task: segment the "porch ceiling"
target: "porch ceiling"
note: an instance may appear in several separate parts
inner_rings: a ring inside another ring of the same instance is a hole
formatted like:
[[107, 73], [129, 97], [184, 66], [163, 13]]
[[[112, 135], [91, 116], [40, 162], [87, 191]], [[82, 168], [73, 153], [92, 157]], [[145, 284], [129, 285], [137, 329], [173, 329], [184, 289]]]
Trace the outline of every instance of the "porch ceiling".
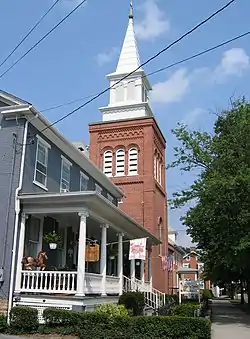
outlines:
[[78, 192], [56, 193], [28, 194], [22, 194], [18, 196], [23, 206], [23, 212], [28, 214], [51, 213], [77, 213], [82, 211], [87, 208], [92, 216], [93, 215], [98, 217], [104, 222], [127, 235], [131, 239], [147, 237], [150, 244], [155, 245], [162, 243], [158, 238], [148, 231], [140, 224], [125, 213], [121, 209], [117, 207], [95, 191], [90, 191], [86, 192]]

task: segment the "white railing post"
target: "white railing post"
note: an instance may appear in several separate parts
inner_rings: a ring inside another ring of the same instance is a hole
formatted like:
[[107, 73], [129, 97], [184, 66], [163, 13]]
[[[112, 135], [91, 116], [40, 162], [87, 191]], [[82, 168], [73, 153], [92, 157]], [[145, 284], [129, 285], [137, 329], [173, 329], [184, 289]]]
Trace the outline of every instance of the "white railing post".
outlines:
[[135, 288], [135, 260], [130, 260], [130, 272], [131, 278], [130, 276], [131, 280], [131, 289], [134, 290]]
[[148, 251], [148, 279], [150, 286], [151, 292], [152, 290], [152, 286], [153, 288], [152, 283], [152, 251], [150, 248]]
[[18, 247], [17, 266], [16, 276], [15, 289], [16, 293], [20, 292], [21, 287], [22, 273], [22, 261], [24, 254], [25, 233], [26, 221], [28, 218], [28, 214], [27, 216], [24, 212], [21, 217], [20, 229]]
[[119, 295], [121, 295], [123, 291], [123, 234], [121, 233], [119, 234], [118, 235], [118, 269], [119, 285]]
[[106, 224], [102, 224], [101, 227], [101, 254], [100, 269], [100, 273], [102, 276], [102, 296], [106, 296], [106, 279], [107, 253], [107, 230], [109, 226]]
[[145, 261], [143, 260], [141, 260], [140, 265], [141, 263], [140, 268], [140, 278], [143, 284], [144, 284], [145, 280], [145, 267], [144, 269]]
[[77, 291], [76, 295], [80, 296], [84, 296], [85, 294], [85, 260], [86, 240], [87, 216], [88, 218], [89, 214], [88, 211], [84, 210], [86, 211], [79, 212], [80, 220], [79, 238], [78, 245], [78, 253], [77, 274]]

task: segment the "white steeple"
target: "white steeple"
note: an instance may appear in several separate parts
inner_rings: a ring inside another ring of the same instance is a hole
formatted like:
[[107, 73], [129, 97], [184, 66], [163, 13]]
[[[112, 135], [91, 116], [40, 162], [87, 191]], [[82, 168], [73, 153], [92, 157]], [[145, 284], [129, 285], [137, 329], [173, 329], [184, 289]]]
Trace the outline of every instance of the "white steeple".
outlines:
[[[103, 121], [111, 121], [129, 119], [150, 116], [154, 116], [148, 102], [148, 92], [152, 89], [144, 71], [140, 66], [140, 60], [134, 29], [134, 20], [132, 0], [130, 0], [130, 5], [129, 20], [127, 29], [121, 52], [117, 66], [116, 71], [107, 76], [110, 82], [111, 89], [110, 92], [110, 101], [108, 106], [99, 108], [103, 115]], [[133, 74], [122, 80], [125, 76], [135, 70]], [[116, 85], [117, 81], [120, 83]]]
[[116, 73], [128, 73], [134, 70], [139, 67], [141, 63], [140, 62], [139, 54], [137, 44], [135, 36], [133, 18], [133, 9], [132, 0], [130, 2], [130, 6], [129, 21], [124, 41], [121, 52], [116, 70]]

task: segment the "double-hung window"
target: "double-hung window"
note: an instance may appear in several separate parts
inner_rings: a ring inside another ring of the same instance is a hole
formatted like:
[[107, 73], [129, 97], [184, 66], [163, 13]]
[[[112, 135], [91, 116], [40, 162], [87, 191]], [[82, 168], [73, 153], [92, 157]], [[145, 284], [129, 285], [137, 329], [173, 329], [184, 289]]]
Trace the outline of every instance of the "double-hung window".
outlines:
[[65, 157], [61, 156], [62, 160], [61, 165], [61, 176], [60, 191], [63, 192], [69, 192], [70, 190], [70, 177], [71, 167], [72, 165]]
[[81, 172], [80, 173], [80, 191], [87, 191], [88, 189], [89, 178], [85, 173]]
[[34, 184], [35, 184], [42, 188], [47, 189], [47, 180], [48, 160], [48, 154], [49, 150], [51, 147], [48, 143], [39, 136], [37, 136], [37, 141], [36, 160], [35, 167], [34, 180]]

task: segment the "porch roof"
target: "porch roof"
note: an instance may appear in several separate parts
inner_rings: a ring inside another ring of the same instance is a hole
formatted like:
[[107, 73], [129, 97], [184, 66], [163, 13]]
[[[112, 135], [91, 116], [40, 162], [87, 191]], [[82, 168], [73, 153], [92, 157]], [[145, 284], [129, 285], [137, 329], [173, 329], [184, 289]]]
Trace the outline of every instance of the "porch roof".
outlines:
[[28, 214], [61, 213], [77, 213], [82, 211], [85, 209], [89, 209], [90, 215], [95, 216], [104, 222], [108, 224], [118, 231], [122, 232], [130, 239], [143, 238], [148, 237], [148, 242], [152, 245], [157, 245], [162, 242], [150, 232], [146, 230], [143, 226], [129, 216], [118, 207], [113, 204], [107, 199], [95, 191], [86, 191], [84, 192], [51, 193], [27, 194], [20, 194], [18, 198], [19, 198], [23, 206], [23, 212]]

